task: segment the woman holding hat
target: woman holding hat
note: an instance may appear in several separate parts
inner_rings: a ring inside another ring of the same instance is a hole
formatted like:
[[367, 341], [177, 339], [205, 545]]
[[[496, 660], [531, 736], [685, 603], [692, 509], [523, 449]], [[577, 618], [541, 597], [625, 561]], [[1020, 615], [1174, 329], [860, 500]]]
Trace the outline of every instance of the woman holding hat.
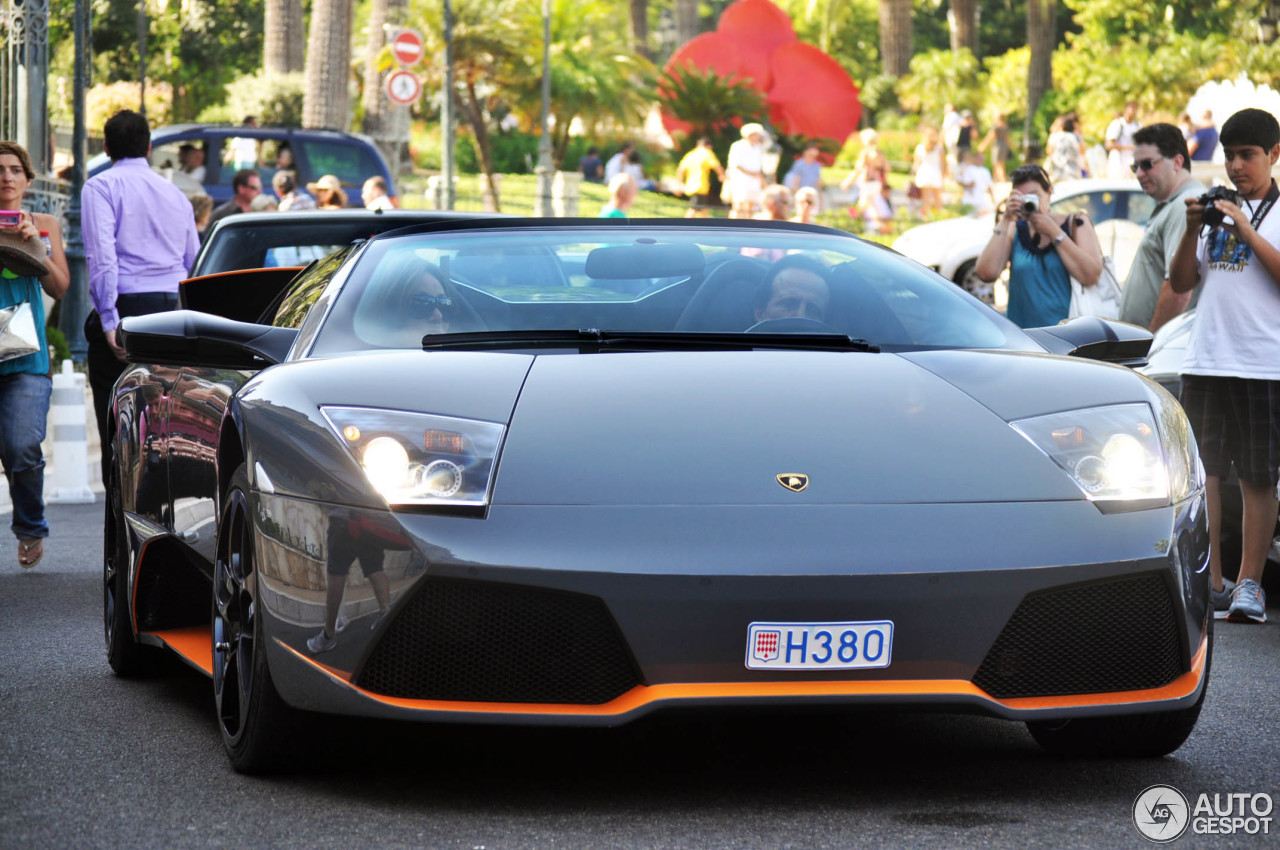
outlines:
[[307, 184], [307, 190], [315, 197], [318, 210], [335, 210], [345, 208], [347, 200], [346, 193], [342, 190], [339, 178], [331, 174], [325, 174], [315, 182]]
[[750, 218], [759, 210], [763, 191], [767, 183], [763, 168], [764, 144], [766, 137], [763, 126], [757, 123], [748, 123], [741, 127], [741, 139], [730, 146], [727, 162], [728, 181], [726, 187], [731, 208], [730, 217]]
[[[69, 286], [69, 273], [58, 220], [52, 215], [22, 211], [20, 222], [7, 228], [26, 245], [41, 246], [41, 236], [48, 236], [48, 255], [43, 258], [44, 273], [37, 272], [42, 263], [27, 261], [25, 270], [17, 264], [0, 272], [0, 309], [29, 305], [36, 331], [37, 351], [0, 361], [0, 457], [8, 482], [13, 508], [11, 527], [18, 541], [18, 563], [24, 568], [34, 567], [44, 555], [43, 543], [49, 532], [43, 503], [44, 463], [40, 444], [44, 437], [51, 396], [50, 364], [45, 333], [46, 320], [42, 292], [60, 300]], [[0, 209], [20, 211], [25, 193], [35, 175], [27, 150], [14, 142], [4, 141], [0, 143]]]

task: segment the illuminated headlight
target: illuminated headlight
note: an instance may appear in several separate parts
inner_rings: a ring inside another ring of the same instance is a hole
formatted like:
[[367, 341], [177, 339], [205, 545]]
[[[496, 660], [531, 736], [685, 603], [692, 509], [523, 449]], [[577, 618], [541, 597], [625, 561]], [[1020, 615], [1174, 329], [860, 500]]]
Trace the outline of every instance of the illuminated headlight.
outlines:
[[1086, 497], [1107, 511], [1136, 510], [1179, 501], [1203, 483], [1196, 446], [1185, 414], [1172, 397], [1163, 393], [1153, 398], [1159, 413], [1158, 419], [1149, 404], [1139, 403], [1082, 409], [1010, 422], [1015, 429], [1044, 452], [1073, 479]]
[[487, 504], [497, 457], [506, 428], [497, 423], [402, 411], [332, 406], [322, 408], [322, 412], [339, 438], [362, 469], [370, 483], [391, 506], [440, 505], [481, 507]]

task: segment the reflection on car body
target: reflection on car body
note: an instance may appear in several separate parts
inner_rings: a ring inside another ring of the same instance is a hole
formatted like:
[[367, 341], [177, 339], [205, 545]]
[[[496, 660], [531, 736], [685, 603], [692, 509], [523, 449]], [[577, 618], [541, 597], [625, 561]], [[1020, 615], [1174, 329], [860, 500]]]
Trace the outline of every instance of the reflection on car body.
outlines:
[[[941, 706], [1024, 721], [1053, 752], [1159, 755], [1177, 748], [1192, 728], [1205, 692], [1212, 640], [1207, 624], [1207, 533], [1202, 476], [1183, 412], [1169, 395], [1122, 364], [1141, 363], [1151, 336], [1130, 326], [1091, 318], [1025, 332], [932, 272], [857, 238], [812, 226], [755, 222], [514, 220], [438, 222], [375, 237], [317, 262], [290, 282], [267, 270], [239, 276], [273, 291], [257, 323], [189, 311], [126, 320], [122, 338], [133, 363], [117, 393], [104, 592], [109, 660], [119, 672], [137, 672], [163, 646], [212, 676], [222, 739], [238, 770], [267, 770], [289, 756], [294, 709], [437, 721], [611, 725], [670, 708]], [[775, 255], [817, 271], [829, 294], [820, 316], [758, 316]], [[162, 436], [154, 460], [140, 457], [141, 426], [164, 429], [164, 406], [183, 407], [182, 430], [213, 450], [175, 454]], [[195, 499], [217, 507], [213, 547], [180, 506]], [[226, 277], [189, 280], [192, 298], [218, 313]], [[179, 481], [164, 468], [177, 462], [193, 465]]]

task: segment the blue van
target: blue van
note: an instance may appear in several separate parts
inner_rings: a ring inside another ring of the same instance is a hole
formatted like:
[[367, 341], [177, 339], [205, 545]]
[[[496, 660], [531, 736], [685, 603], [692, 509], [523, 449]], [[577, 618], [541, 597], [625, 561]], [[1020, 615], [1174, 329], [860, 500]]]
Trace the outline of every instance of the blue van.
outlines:
[[[338, 177], [347, 196], [347, 207], [363, 207], [360, 189], [369, 177], [380, 175], [387, 181], [389, 195], [396, 196], [393, 177], [385, 160], [370, 138], [338, 131], [282, 127], [221, 124], [184, 124], [158, 128], [152, 131], [151, 165], [190, 194], [202, 191], [213, 198], [216, 206], [232, 197], [232, 177], [241, 167], [252, 167], [260, 173], [265, 192], [270, 195], [271, 179], [278, 169], [290, 167], [297, 172], [300, 189], [329, 173]], [[182, 172], [181, 150], [185, 144], [203, 152], [203, 180], [193, 180]], [[111, 165], [105, 153], [92, 158], [88, 165], [89, 177], [94, 176]]]

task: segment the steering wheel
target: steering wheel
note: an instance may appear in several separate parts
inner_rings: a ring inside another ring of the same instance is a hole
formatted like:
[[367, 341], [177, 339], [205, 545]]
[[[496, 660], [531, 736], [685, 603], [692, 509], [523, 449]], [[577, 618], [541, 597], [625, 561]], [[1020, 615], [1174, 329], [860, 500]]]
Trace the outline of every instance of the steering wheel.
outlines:
[[747, 328], [746, 333], [786, 333], [809, 334], [835, 334], [839, 333], [835, 328], [821, 321], [804, 317], [783, 317], [763, 320]]

